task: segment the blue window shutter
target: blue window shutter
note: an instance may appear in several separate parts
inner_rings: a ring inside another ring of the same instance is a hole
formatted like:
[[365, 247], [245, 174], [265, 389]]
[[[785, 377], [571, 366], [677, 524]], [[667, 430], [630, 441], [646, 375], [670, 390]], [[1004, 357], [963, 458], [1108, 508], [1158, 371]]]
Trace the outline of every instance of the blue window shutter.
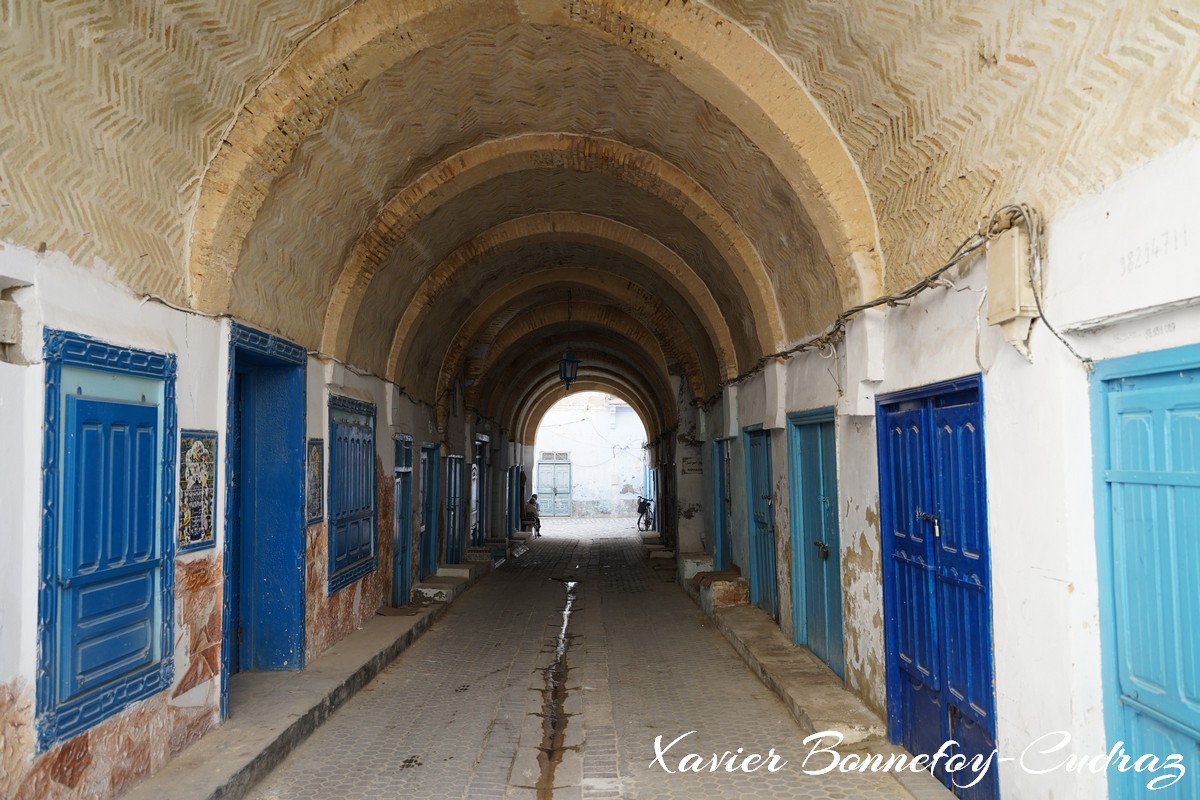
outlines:
[[160, 452], [157, 408], [153, 405], [92, 400], [71, 396], [67, 400], [64, 488], [65, 496], [59, 586], [58, 702], [69, 700], [159, 660], [157, 603], [161, 588], [163, 559], [156, 547], [157, 477]]
[[330, 523], [330, 592], [342, 587], [376, 569], [375, 526], [375, 494], [376, 490], [374, 429], [370, 416], [352, 420], [344, 417], [331, 419], [331, 452], [330, 475], [331, 482]]

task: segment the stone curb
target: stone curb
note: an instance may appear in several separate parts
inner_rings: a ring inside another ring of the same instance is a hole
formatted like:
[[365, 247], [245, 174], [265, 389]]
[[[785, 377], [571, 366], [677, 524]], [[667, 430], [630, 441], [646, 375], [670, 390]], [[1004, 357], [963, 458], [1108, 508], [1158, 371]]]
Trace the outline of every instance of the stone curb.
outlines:
[[[123, 796], [124, 800], [237, 800], [243, 797], [337, 710], [395, 660], [449, 610], [451, 602], [438, 602], [420, 610], [402, 632], [379, 647], [367, 640], [381, 633], [367, 631], [371, 618], [362, 630], [351, 633], [310, 664], [304, 672], [291, 674], [300, 680], [308, 671], [319, 681], [319, 675], [329, 669], [331, 662], [346, 660], [345, 650], [368, 648], [371, 653], [312, 701], [304, 698], [305, 708], [289, 723], [263, 743], [263, 731], [289, 712], [281, 705], [271, 719], [241, 718], [234, 717], [209, 732], [183, 751], [152, 776]], [[490, 571], [472, 571], [469, 577], [463, 577], [452, 595], [454, 599]]]

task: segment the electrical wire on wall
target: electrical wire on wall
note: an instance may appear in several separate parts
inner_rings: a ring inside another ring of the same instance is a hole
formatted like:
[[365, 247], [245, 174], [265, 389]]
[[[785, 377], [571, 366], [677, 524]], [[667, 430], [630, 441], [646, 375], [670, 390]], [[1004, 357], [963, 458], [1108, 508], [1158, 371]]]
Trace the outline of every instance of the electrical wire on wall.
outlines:
[[717, 390], [706, 398], [693, 400], [691, 405], [709, 407], [719, 399], [725, 387], [742, 383], [765, 369], [769, 362], [787, 360], [801, 352], [814, 349], [822, 352], [843, 341], [847, 322], [864, 311], [882, 306], [895, 307], [933, 287], [946, 284], [943, 275], [986, 246], [988, 242], [1010, 228], [1018, 217], [1029, 233], [1030, 244], [1029, 276], [1039, 317], [1047, 328], [1090, 373], [1093, 368], [1093, 360], [1080, 354], [1046, 318], [1042, 301], [1041, 274], [1041, 242], [1042, 232], [1038, 215], [1026, 203], [1005, 205], [996, 211], [982, 227], [961, 242], [946, 262], [912, 285], [901, 291], [881, 296], [843, 311], [824, 332], [783, 350], [761, 356], [752, 368], [719, 384]]

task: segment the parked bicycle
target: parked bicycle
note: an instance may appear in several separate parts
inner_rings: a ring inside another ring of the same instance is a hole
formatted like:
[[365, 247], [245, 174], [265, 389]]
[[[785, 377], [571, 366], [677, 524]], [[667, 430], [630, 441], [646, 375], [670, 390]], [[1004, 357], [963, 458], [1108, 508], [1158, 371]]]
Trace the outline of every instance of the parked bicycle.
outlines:
[[642, 531], [649, 531], [654, 529], [654, 523], [652, 507], [653, 500], [639, 496], [638, 499], [638, 529]]

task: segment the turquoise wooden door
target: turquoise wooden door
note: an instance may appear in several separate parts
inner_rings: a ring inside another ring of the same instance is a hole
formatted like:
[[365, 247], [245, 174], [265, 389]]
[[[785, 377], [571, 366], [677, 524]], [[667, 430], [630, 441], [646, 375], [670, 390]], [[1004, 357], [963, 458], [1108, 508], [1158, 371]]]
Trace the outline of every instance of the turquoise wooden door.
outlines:
[[750, 601], [762, 608], [773, 618], [778, 618], [778, 590], [777, 586], [769, 432], [760, 430], [746, 433], [747, 445], [748, 502], [750, 510]]
[[714, 442], [713, 457], [714, 532], [713, 537], [713, 570], [722, 571], [729, 568], [731, 557], [731, 546], [730, 535], [732, 526], [731, 517], [732, 500], [730, 472], [729, 438]]
[[791, 494], [791, 509], [793, 621], [793, 640], [798, 645], [805, 645], [840, 677], [845, 677], [840, 557], [840, 539], [837, 516], [836, 463], [834, 420], [830, 411], [814, 415], [799, 415], [792, 418], [789, 427], [789, 478]]
[[419, 478], [420, 484], [419, 501], [420, 505], [419, 530], [420, 551], [418, 577], [423, 579], [436, 573], [438, 561], [438, 532], [440, 459], [438, 446], [428, 445], [421, 448]]
[[[1099, 458], [1102, 506], [1099, 512], [1104, 599], [1111, 621], [1105, 643], [1116, 680], [1109, 681], [1110, 746], [1121, 740], [1130, 754], [1182, 755], [1186, 771], [1181, 781], [1168, 791], [1174, 796], [1200, 798], [1200, 410], [1200, 348], [1188, 348], [1196, 357], [1192, 364], [1154, 373], [1128, 374], [1128, 369], [1164, 363], [1159, 354], [1139, 359], [1122, 359], [1098, 366], [1099, 384], [1100, 413], [1094, 420], [1100, 437]], [[1146, 775], [1109, 770], [1114, 798], [1154, 797], [1168, 792], [1150, 791]]]
[[462, 563], [464, 552], [463, 525], [463, 503], [464, 457], [460, 455], [450, 455], [447, 459], [446, 520], [446, 564]]
[[412, 442], [408, 440], [397, 440], [395, 444], [393, 554], [393, 607], [407, 606], [411, 601], [412, 564], [411, 560], [412, 538], [412, 493], [413, 463]]

